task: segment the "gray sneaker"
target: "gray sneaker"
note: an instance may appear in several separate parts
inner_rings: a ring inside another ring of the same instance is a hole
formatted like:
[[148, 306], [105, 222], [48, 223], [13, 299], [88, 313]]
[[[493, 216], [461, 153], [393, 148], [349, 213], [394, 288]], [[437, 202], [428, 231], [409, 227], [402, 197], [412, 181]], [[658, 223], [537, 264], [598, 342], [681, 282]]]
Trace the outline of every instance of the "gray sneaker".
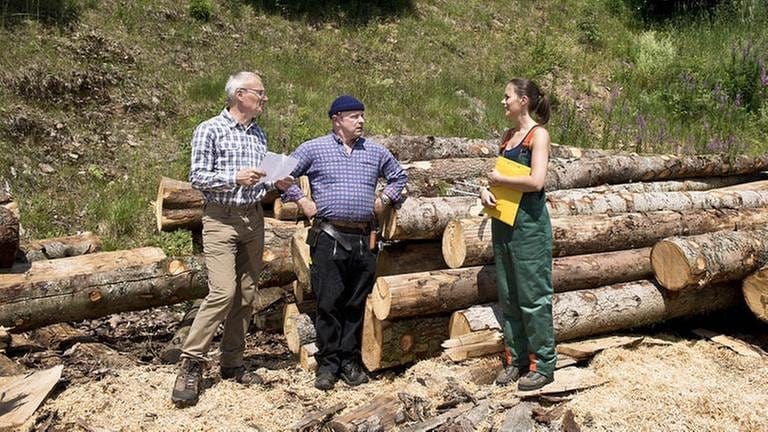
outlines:
[[503, 386], [517, 381], [522, 376], [527, 373], [528, 369], [510, 365], [505, 365], [499, 372], [495, 380], [496, 385]]
[[554, 377], [548, 377], [538, 372], [531, 371], [526, 375], [519, 379], [518, 384], [518, 389], [521, 391], [530, 391], [539, 389], [550, 383], [554, 381]]
[[177, 376], [172, 393], [172, 402], [178, 407], [192, 406], [197, 404], [202, 388], [202, 373], [203, 365], [199, 360], [193, 359], [183, 359], [180, 370]]

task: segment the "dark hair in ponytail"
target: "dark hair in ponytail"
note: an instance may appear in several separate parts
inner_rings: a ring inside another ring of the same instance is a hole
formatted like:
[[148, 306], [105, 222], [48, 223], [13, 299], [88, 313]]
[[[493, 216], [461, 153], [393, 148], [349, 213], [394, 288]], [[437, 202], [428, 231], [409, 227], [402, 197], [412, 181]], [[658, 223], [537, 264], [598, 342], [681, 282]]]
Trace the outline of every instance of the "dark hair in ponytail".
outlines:
[[543, 93], [535, 82], [524, 78], [515, 78], [510, 80], [509, 84], [513, 85], [518, 96], [526, 96], [529, 101], [529, 113], [534, 112], [540, 124], [546, 124], [550, 117], [550, 104], [547, 95]]

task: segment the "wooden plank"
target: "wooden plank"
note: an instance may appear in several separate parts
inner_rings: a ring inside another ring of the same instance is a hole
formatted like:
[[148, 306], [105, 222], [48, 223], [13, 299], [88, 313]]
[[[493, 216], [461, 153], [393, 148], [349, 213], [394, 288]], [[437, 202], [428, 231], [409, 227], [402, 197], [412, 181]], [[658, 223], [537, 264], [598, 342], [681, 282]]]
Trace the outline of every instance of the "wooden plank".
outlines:
[[567, 355], [579, 360], [590, 358], [594, 356], [599, 352], [609, 348], [628, 347], [637, 345], [643, 340], [643, 336], [609, 336], [567, 343], [561, 343], [557, 345], [557, 352]]
[[0, 387], [0, 429], [5, 430], [22, 425], [31, 417], [59, 380], [63, 369], [62, 364], [52, 368], [27, 375], [20, 375], [4, 382]]
[[699, 328], [692, 331], [697, 335], [710, 340], [718, 344], [726, 347], [741, 355], [756, 358], [761, 358], [767, 355], [762, 349], [739, 339], [704, 329]]
[[518, 390], [515, 394], [519, 397], [529, 397], [541, 395], [561, 393], [585, 389], [598, 386], [606, 383], [606, 380], [598, 376], [591, 370], [577, 367], [569, 367], [559, 370], [555, 374], [555, 381], [539, 389], [530, 391], [522, 391]]

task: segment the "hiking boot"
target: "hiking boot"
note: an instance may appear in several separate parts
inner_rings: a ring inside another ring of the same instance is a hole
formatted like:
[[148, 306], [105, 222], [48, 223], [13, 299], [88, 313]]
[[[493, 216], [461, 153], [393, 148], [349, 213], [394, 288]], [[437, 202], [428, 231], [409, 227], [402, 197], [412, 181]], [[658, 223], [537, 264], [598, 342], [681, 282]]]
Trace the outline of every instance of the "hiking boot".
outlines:
[[527, 368], [520, 368], [516, 366], [509, 365], [505, 365], [499, 372], [495, 380], [495, 384], [500, 386], [504, 386], [517, 381], [527, 372]]
[[193, 359], [183, 359], [180, 370], [177, 376], [172, 393], [172, 402], [179, 407], [191, 406], [197, 404], [202, 388], [202, 373], [203, 365], [199, 360]]
[[518, 389], [521, 391], [530, 391], [539, 389], [550, 383], [554, 381], [554, 377], [548, 377], [538, 372], [531, 371], [526, 375], [519, 379], [518, 384]]
[[243, 385], [249, 386], [250, 385], [258, 385], [263, 383], [263, 378], [255, 372], [246, 370], [245, 366], [239, 366], [237, 367], [222, 367], [220, 370], [222, 378], [226, 380], [232, 380]]
[[351, 361], [343, 364], [341, 368], [341, 377], [344, 382], [350, 386], [357, 386], [368, 382], [369, 378], [359, 363]]
[[334, 387], [337, 380], [336, 376], [330, 373], [326, 372], [322, 372], [317, 374], [314, 385], [317, 389], [326, 391], [330, 390]]

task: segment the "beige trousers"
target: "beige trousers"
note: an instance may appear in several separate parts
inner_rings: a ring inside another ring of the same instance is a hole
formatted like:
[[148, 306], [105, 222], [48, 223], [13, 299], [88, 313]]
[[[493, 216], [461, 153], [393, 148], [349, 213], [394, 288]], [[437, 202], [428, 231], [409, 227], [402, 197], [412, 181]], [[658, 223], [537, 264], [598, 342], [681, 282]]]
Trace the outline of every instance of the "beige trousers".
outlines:
[[201, 304], [182, 349], [182, 358], [192, 358], [204, 360], [216, 331], [223, 320], [224, 330], [220, 346], [221, 354], [220, 363], [221, 367], [238, 367], [243, 365], [243, 352], [245, 348], [245, 336], [251, 320], [253, 302], [256, 292], [256, 286], [262, 266], [262, 259], [264, 244], [264, 222], [262, 206], [258, 205], [247, 210], [208, 203], [205, 207], [203, 218], [203, 242], [209, 292]]

